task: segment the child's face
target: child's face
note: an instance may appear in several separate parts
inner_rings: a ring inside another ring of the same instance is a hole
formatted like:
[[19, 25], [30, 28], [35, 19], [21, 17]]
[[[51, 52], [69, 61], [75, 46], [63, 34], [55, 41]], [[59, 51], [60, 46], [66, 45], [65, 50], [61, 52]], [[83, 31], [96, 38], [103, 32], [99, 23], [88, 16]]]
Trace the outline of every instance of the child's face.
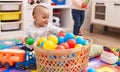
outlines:
[[49, 20], [49, 14], [50, 16], [49, 10], [45, 8], [41, 8], [39, 12], [38, 10], [33, 17], [35, 22], [35, 25], [38, 27], [43, 27], [47, 25]]

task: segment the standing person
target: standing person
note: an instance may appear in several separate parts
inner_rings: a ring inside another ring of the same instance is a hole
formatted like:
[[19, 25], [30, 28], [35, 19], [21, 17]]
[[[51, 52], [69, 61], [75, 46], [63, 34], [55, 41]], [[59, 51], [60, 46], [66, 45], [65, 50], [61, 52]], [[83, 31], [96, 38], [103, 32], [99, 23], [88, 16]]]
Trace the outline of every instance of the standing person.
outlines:
[[80, 29], [83, 23], [85, 15], [85, 10], [87, 9], [87, 5], [89, 1], [90, 0], [72, 0], [72, 16], [74, 23], [73, 30], [73, 34], [77, 35], [81, 35]]
[[[23, 42], [26, 42], [27, 38], [32, 37], [35, 41], [41, 37], [46, 37], [52, 34], [56, 34], [57, 35], [63, 32], [64, 32], [63, 29], [60, 28], [55, 26], [49, 22], [49, 20], [50, 12], [48, 8], [42, 5], [38, 5], [34, 7], [32, 15], [34, 20], [33, 24], [31, 25], [30, 26], [24, 33], [23, 40]], [[26, 44], [27, 45], [23, 47], [20, 49], [32, 51], [33, 50], [32, 46], [30, 46]]]

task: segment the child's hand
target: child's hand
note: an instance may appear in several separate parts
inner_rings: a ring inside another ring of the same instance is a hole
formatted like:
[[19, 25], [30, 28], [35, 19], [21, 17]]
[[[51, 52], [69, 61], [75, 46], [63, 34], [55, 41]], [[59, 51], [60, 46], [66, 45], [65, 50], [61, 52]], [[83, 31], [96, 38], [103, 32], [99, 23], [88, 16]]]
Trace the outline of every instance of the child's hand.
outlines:
[[82, 4], [82, 8], [86, 9], [88, 4], [88, 2], [83, 2]]

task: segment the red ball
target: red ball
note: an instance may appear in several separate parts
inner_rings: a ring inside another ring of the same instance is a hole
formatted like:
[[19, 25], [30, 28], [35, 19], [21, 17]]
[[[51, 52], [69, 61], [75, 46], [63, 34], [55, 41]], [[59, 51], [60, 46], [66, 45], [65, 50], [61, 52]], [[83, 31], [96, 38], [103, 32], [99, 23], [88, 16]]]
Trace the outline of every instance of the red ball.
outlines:
[[76, 41], [73, 39], [68, 40], [67, 42], [69, 46], [69, 48], [74, 48], [76, 44]]
[[65, 49], [69, 49], [69, 45], [67, 43], [63, 43], [60, 45], [64, 46]]
[[65, 37], [66, 33], [64, 32], [62, 32], [57, 35], [60, 36]]
[[59, 44], [56, 48], [56, 50], [64, 50], [65, 49], [64, 46], [60, 45]]

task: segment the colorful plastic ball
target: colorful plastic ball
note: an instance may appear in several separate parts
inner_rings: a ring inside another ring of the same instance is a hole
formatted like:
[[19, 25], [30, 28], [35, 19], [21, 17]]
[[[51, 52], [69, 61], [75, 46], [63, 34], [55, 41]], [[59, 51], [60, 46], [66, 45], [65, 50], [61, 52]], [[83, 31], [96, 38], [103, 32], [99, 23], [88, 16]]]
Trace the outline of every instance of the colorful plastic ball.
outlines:
[[55, 48], [54, 49], [55, 46], [53, 42], [48, 40], [44, 42], [43, 48], [46, 50], [54, 50]]
[[34, 43], [34, 39], [32, 37], [28, 37], [26, 40], [26, 44], [31, 45]]
[[89, 42], [88, 40], [84, 40], [84, 44], [82, 45], [86, 45], [90, 43]]
[[83, 46], [84, 43], [84, 39], [80, 37], [77, 37], [76, 40], [77, 44], [82, 44]]
[[93, 68], [89, 68], [88, 71], [89, 72], [95, 72], [97, 71]]
[[117, 66], [120, 66], [120, 61], [118, 61], [117, 64]]
[[58, 45], [55, 50], [64, 50], [66, 48], [64, 46], [60, 45]]
[[84, 45], [81, 44], [76, 44], [74, 48], [80, 48]]
[[47, 41], [47, 38], [43, 37], [42, 37], [38, 40], [38, 44], [42, 44], [40, 43]]
[[67, 42], [69, 46], [69, 48], [74, 48], [76, 44], [76, 41], [73, 39], [68, 40]]
[[64, 37], [60, 36], [58, 38], [58, 44], [60, 44], [64, 42]]
[[58, 42], [58, 38], [54, 35], [50, 35], [48, 38], [48, 40], [52, 41], [56, 46]]
[[67, 33], [66, 34], [64, 39], [66, 43], [69, 39], [74, 39], [74, 34], [69, 32]]
[[66, 33], [64, 32], [62, 32], [58, 34], [58, 38], [60, 36], [65, 37]]
[[65, 49], [69, 49], [69, 45], [67, 43], [63, 43], [59, 45], [65, 46], [64, 47]]

